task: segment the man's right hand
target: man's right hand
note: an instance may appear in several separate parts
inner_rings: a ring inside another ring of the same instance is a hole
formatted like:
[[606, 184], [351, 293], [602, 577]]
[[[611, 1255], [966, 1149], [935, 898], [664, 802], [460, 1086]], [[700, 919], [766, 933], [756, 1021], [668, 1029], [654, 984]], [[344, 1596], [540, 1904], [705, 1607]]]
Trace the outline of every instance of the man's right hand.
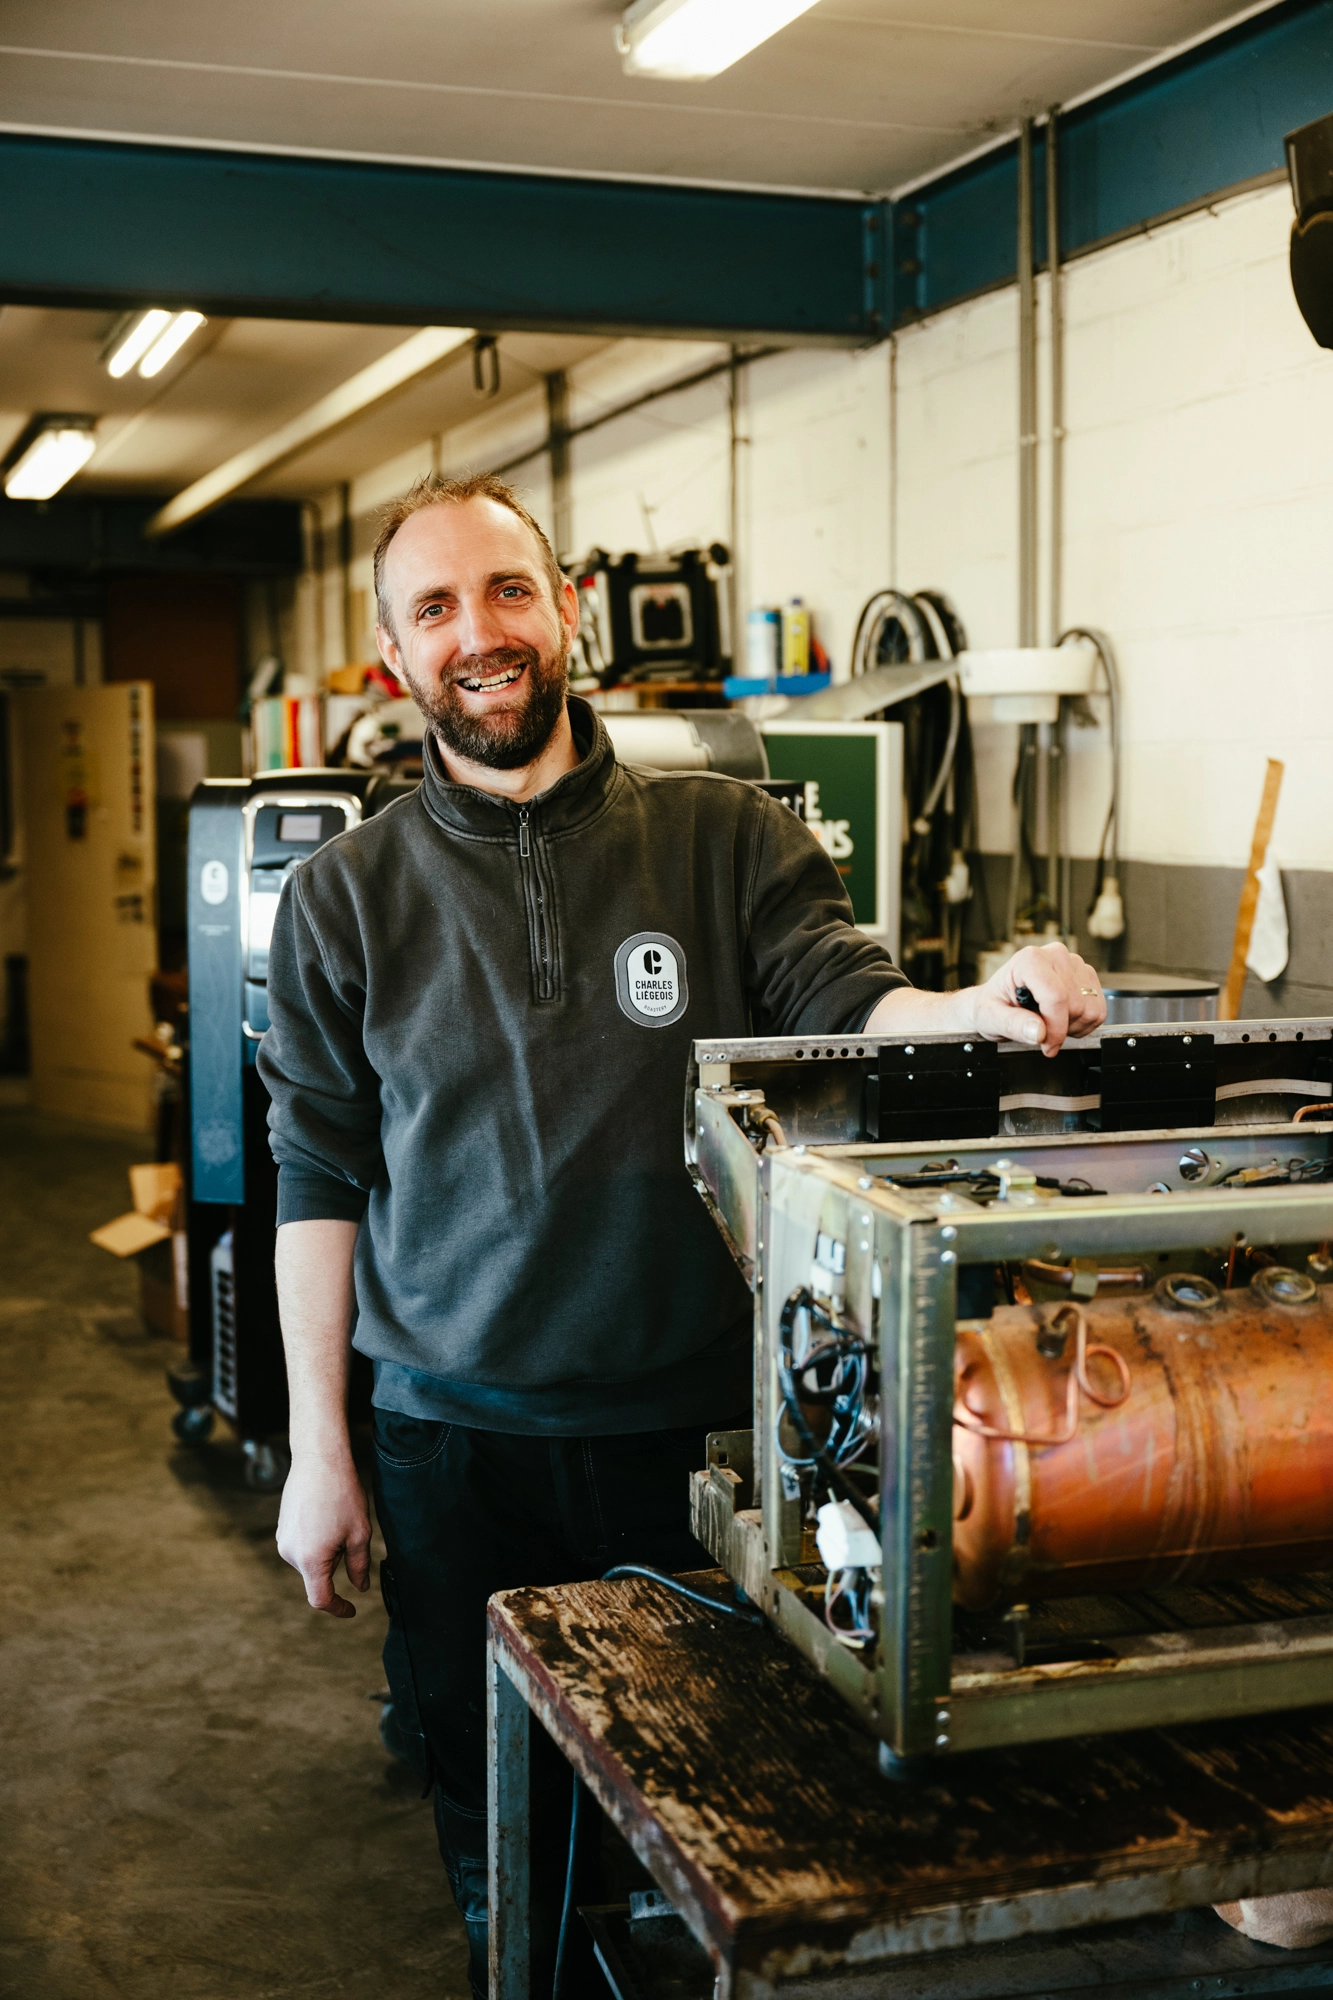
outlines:
[[337, 1593], [333, 1581], [340, 1560], [344, 1563], [349, 1582], [360, 1592], [368, 1590], [370, 1578], [369, 1548], [371, 1529], [364, 1491], [350, 1455], [345, 1458], [296, 1457], [283, 1490], [276, 1543], [281, 1558], [301, 1573], [310, 1607], [341, 1619], [355, 1617], [355, 1605]]

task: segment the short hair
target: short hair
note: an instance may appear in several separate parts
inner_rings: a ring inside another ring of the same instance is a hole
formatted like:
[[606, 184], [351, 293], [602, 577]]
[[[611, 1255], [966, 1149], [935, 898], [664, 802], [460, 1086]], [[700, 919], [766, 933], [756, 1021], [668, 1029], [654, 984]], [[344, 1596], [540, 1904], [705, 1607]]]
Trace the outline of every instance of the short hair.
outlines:
[[544, 531], [512, 487], [494, 473], [480, 472], [453, 479], [437, 473], [425, 474], [385, 509], [374, 549], [374, 584], [379, 622], [397, 637], [384, 583], [384, 568], [389, 546], [405, 522], [416, 513], [433, 506], [460, 504], [483, 497], [510, 511], [528, 527], [537, 542], [554, 602], [559, 605], [565, 574]]

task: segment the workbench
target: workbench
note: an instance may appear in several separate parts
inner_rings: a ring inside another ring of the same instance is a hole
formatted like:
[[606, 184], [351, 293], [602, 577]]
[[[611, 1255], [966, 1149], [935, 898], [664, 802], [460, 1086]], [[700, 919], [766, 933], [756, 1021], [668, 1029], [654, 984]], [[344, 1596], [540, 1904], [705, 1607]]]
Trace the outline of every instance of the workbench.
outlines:
[[[1167, 2000], [1167, 1995], [1256, 1995], [1333, 1986], [1333, 1947], [1293, 1953], [1249, 1942], [1206, 1908], [1213, 1903], [1333, 1882], [1333, 1708], [942, 1758], [917, 1782], [895, 1783], [880, 1774], [875, 1744], [837, 1695], [768, 1627], [714, 1615], [643, 1579], [512, 1590], [493, 1598], [489, 1613], [492, 2000], [528, 2000], [528, 1750], [535, 1715], [679, 1914], [717, 2000], [957, 2000], [1108, 1989]], [[677, 1966], [660, 1991], [708, 1993]], [[722, 1571], [689, 1580], [720, 1598], [732, 1596]]]

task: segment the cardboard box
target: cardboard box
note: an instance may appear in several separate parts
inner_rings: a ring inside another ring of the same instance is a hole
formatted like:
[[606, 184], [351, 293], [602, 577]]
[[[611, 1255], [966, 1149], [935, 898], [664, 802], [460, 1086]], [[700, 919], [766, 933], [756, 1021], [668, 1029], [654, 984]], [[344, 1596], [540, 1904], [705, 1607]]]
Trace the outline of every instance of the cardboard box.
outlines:
[[134, 1258], [139, 1268], [141, 1313], [150, 1331], [186, 1342], [189, 1336], [188, 1257], [181, 1175], [175, 1162], [138, 1164], [129, 1169], [133, 1209], [90, 1233], [90, 1240], [119, 1258]]

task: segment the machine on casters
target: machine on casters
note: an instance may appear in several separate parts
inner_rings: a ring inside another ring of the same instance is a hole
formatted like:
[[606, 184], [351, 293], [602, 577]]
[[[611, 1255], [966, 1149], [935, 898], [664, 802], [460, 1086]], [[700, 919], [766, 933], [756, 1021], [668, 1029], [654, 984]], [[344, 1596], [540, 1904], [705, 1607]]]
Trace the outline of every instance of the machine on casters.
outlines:
[[195, 789], [190, 808], [188, 867], [189, 1032], [187, 1177], [191, 1363], [168, 1377], [179, 1407], [172, 1426], [182, 1442], [203, 1442], [220, 1414], [233, 1426], [245, 1451], [245, 1480], [257, 1490], [278, 1490], [286, 1476], [287, 1393], [274, 1278], [277, 1172], [267, 1138], [268, 1096], [254, 1063], [267, 1023], [268, 950], [279, 898], [287, 876], [317, 849], [415, 787], [398, 779], [364, 771], [304, 769], [267, 773], [253, 780], [208, 780]]

